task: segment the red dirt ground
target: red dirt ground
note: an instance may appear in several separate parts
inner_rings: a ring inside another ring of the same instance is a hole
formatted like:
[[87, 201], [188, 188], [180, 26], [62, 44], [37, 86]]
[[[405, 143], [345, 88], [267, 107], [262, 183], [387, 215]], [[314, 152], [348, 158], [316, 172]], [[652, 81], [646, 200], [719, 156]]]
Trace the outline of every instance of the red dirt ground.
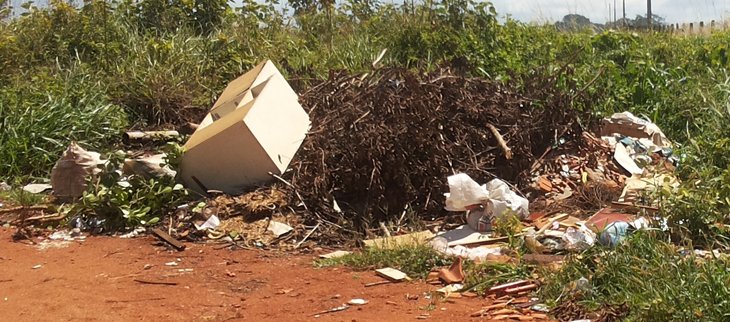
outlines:
[[[419, 315], [426, 313], [430, 321], [446, 321], [483, 320], [479, 318], [469, 318], [469, 314], [490, 303], [481, 298], [460, 298], [436, 303], [435, 308], [427, 309], [430, 302], [423, 294], [437, 287], [419, 282], [381, 285], [365, 288], [363, 284], [382, 280], [370, 272], [356, 272], [343, 268], [315, 269], [312, 264], [315, 254], [290, 254], [271, 251], [215, 249], [213, 245], [187, 244], [188, 248], [180, 253], [154, 245], [156, 240], [149, 236], [127, 239], [104, 237], [91, 237], [82, 242], [74, 241], [64, 248], [50, 248], [42, 250], [35, 246], [12, 242], [10, 229], [0, 228], [0, 320], [5, 321], [399, 321], [416, 320]], [[318, 312], [341, 305], [354, 297], [369, 300], [367, 305], [351, 307], [344, 311], [314, 316]], [[138, 283], [135, 279], [176, 283], [176, 285], [154, 285]], [[407, 294], [419, 294], [419, 300], [407, 300]], [[178, 266], [165, 266], [174, 260]]]

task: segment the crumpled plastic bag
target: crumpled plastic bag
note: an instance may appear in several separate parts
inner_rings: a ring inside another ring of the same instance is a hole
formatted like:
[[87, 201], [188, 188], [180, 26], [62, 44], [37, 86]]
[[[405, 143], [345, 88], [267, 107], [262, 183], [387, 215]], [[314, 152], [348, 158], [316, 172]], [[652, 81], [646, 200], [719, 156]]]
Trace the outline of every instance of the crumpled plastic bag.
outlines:
[[584, 225], [582, 225], [577, 229], [571, 227], [566, 229], [566, 231], [562, 238], [565, 244], [565, 249], [573, 251], [582, 251], [591, 248], [595, 244], [596, 240], [596, 234], [591, 230]]
[[486, 184], [481, 186], [466, 174], [460, 173], [448, 177], [450, 193], [445, 193], [446, 199], [446, 204], [445, 209], [449, 211], [466, 211], [468, 207], [475, 205], [484, 204], [491, 202], [493, 206], [492, 210], [494, 214], [498, 216], [510, 209], [522, 218], [525, 218], [529, 213], [529, 201], [513, 192], [505, 182], [499, 179], [494, 179]]
[[[517, 216], [521, 219], [527, 218], [529, 211], [529, 201], [513, 192], [504, 181], [495, 178], [486, 184], [481, 186], [466, 174], [462, 173], [448, 177], [450, 193], [445, 193], [446, 198], [445, 209], [449, 211], [471, 211], [467, 216], [467, 224], [476, 231], [481, 232], [490, 231], [493, 219], [501, 217], [507, 214], [512, 214]], [[476, 210], [475, 206], [482, 206]]]
[[72, 142], [53, 167], [51, 174], [51, 185], [55, 196], [62, 197], [69, 197], [74, 198], [82, 196], [87, 186], [86, 182], [88, 176], [92, 176], [97, 174], [101, 171], [97, 166], [102, 163], [99, 153], [85, 150], [74, 142]]

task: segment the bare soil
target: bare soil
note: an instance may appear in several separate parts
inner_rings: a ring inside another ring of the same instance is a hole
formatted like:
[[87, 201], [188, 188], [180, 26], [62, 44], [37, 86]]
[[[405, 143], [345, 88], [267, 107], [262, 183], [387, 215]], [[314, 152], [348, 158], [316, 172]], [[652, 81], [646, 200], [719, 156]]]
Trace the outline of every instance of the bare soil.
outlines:
[[[12, 242], [12, 230], [0, 228], [0, 320], [9, 321], [398, 321], [417, 320], [420, 315], [427, 320], [446, 321], [481, 320], [468, 315], [491, 303], [482, 298], [460, 298], [432, 303], [423, 293], [436, 289], [436, 286], [415, 282], [364, 287], [365, 283], [380, 281], [372, 272], [355, 272], [345, 268], [313, 268], [316, 253], [297, 254], [258, 250], [231, 250], [208, 244], [187, 244], [187, 249], [181, 252], [172, 251], [156, 244], [156, 240], [150, 236], [127, 239], [107, 237], [91, 237], [83, 241], [73, 241], [59, 247], [48, 247]], [[366, 299], [369, 303], [339, 312], [323, 314], [315, 318], [315, 313], [339, 306], [353, 298]], [[418, 300], [408, 300], [409, 295], [418, 294]], [[145, 284], [141, 282], [168, 283], [173, 285]], [[174, 262], [176, 266], [165, 265]]]

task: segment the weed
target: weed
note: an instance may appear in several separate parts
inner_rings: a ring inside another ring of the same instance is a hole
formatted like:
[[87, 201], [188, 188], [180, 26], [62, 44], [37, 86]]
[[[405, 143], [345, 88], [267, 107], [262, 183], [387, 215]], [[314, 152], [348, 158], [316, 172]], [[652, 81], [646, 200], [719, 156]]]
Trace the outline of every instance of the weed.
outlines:
[[555, 303], [572, 297], [571, 286], [582, 276], [590, 281], [590, 291], [583, 294], [579, 301], [587, 307], [598, 308], [602, 303], [615, 304], [627, 304], [630, 309], [629, 320], [658, 321], [685, 321], [700, 318], [704, 321], [725, 321], [730, 308], [730, 303], [726, 300], [730, 295], [728, 261], [720, 258], [708, 259], [700, 259], [691, 254], [686, 256], [680, 255], [678, 248], [664, 241], [661, 233], [651, 232], [638, 232], [631, 236], [622, 244], [613, 250], [597, 246], [582, 254], [573, 256], [558, 273], [547, 273], [546, 284], [541, 290], [541, 295]]
[[[315, 267], [324, 267], [342, 265], [358, 270], [367, 270], [388, 267], [392, 267], [400, 270], [412, 277], [424, 278], [435, 268], [447, 267], [453, 263], [453, 258], [443, 256], [427, 245], [404, 247], [395, 249], [367, 248], [360, 252], [347, 255], [339, 258], [319, 260], [315, 261]], [[487, 262], [478, 264], [466, 259], [463, 267], [466, 278], [464, 282], [465, 290], [473, 291], [482, 294], [491, 287], [497, 284], [529, 277], [534, 269], [529, 266], [506, 263], [497, 263]]]
[[411, 247], [403, 247], [394, 249], [368, 248], [359, 253], [350, 254], [342, 257], [331, 259], [324, 259], [315, 261], [315, 267], [324, 267], [342, 265], [350, 267], [357, 270], [363, 270], [376, 269], [386, 267], [392, 267], [400, 270], [412, 277], [425, 278], [433, 267], [438, 267], [445, 266], [450, 264], [450, 260], [439, 254], [430, 247], [426, 245]]

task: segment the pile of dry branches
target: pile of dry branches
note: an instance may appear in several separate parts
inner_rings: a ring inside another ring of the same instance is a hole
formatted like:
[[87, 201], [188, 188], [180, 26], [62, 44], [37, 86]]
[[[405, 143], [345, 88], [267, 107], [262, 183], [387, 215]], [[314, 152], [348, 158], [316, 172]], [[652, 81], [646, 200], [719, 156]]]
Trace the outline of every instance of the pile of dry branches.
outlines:
[[[567, 91], [557, 89], [555, 78], [536, 76], [514, 84], [504, 84], [480, 78], [467, 78], [438, 72], [421, 74], [399, 69], [381, 69], [368, 76], [350, 76], [343, 73], [331, 75], [329, 79], [303, 93], [300, 100], [312, 119], [312, 128], [293, 163], [288, 178], [312, 213], [322, 218], [346, 219], [360, 225], [400, 217], [407, 208], [423, 217], [436, 217], [443, 214], [443, 193], [448, 191], [446, 176], [464, 171], [480, 183], [498, 177], [520, 187], [526, 187], [530, 179], [529, 168], [559, 136], [579, 134], [578, 111], [572, 106], [574, 97]], [[337, 202], [343, 213], [336, 211], [332, 201]]]

